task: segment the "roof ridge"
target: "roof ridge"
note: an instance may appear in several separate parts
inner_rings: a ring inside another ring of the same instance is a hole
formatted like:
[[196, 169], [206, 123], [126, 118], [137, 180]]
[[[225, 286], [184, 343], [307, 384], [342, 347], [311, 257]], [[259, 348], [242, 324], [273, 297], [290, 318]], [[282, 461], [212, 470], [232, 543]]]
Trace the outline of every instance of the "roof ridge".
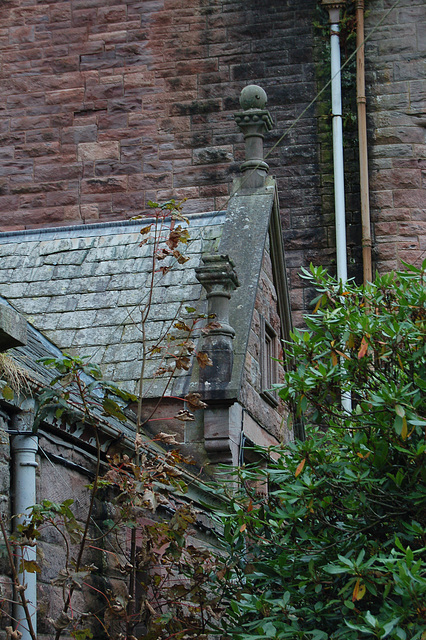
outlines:
[[[118, 229], [124, 233], [132, 231], [134, 227], [139, 227], [141, 223], [155, 221], [155, 217], [147, 215], [147, 218], [142, 218], [109, 222], [100, 222], [87, 224], [71, 225], [66, 225], [57, 227], [39, 228], [19, 230], [0, 232], [0, 244], [6, 244], [18, 239], [21, 241], [32, 241], [44, 239], [59, 239], [65, 235], [69, 238], [72, 237], [87, 237], [99, 235], [99, 230], [104, 230], [103, 235], [109, 235], [115, 233]], [[205, 217], [211, 217], [215, 225], [218, 222], [217, 217], [221, 217], [226, 215], [226, 211], [208, 211], [210, 212], [191, 213], [185, 215], [192, 222], [199, 220], [205, 221]]]

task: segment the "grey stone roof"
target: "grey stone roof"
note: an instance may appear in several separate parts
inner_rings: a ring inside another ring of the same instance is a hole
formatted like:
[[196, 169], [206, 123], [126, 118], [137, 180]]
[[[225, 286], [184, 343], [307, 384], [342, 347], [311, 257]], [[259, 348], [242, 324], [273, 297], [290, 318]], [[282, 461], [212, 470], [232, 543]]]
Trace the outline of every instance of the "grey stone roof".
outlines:
[[[11, 401], [12, 406], [27, 409], [32, 406], [31, 398], [36, 398], [38, 393], [45, 387], [49, 387], [52, 380], [57, 372], [41, 362], [42, 358], [59, 358], [63, 355], [59, 348], [52, 343], [35, 328], [29, 324], [26, 333], [26, 344], [9, 349], [7, 352], [21, 369], [22, 378], [20, 391], [15, 392]], [[124, 436], [130, 439], [134, 439], [135, 426], [131, 419], [121, 422], [110, 416], [105, 416], [101, 408], [93, 404], [91, 408], [92, 412], [98, 419], [105, 434], [109, 435], [115, 438]], [[47, 417], [44, 424], [64, 429], [75, 438], [80, 438], [84, 430], [84, 426], [81, 422], [65, 427], [62, 420], [55, 420], [53, 409]], [[76, 387], [71, 387], [70, 392], [69, 402], [75, 406], [81, 405], [81, 400]], [[95, 380], [82, 373], [82, 377], [87, 384]], [[91, 438], [85, 439], [88, 443], [95, 447], [95, 440], [92, 433]], [[4, 298], [0, 297], [0, 309], [3, 305], [10, 306]], [[3, 404], [8, 402], [0, 397]], [[98, 396], [99, 392], [93, 392]]]
[[[27, 411], [33, 407], [32, 398], [36, 398], [42, 388], [49, 385], [55, 374], [54, 370], [41, 363], [39, 359], [47, 357], [61, 357], [61, 351], [33, 326], [27, 325], [27, 343], [23, 346], [16, 347], [7, 351], [20, 366], [25, 374], [28, 384], [23, 384], [20, 393], [15, 395], [12, 401], [7, 401], [0, 397], [0, 408], [12, 408], [13, 414], [17, 409]], [[125, 421], [119, 421], [112, 416], [105, 416], [101, 408], [91, 404], [91, 412], [99, 421], [101, 450], [106, 453], [111, 445], [119, 441], [124, 451], [132, 452], [134, 448], [134, 441], [136, 426], [131, 413]], [[45, 418], [40, 428], [45, 435], [47, 432], [62, 433], [68, 440], [96, 448], [96, 443], [91, 429], [86, 429], [81, 422], [66, 422], [56, 419], [53, 410]], [[213, 504], [221, 499], [214, 496], [198, 470], [195, 475], [192, 467], [180, 465], [180, 469], [189, 489], [185, 498], [202, 509], [208, 504]], [[166, 447], [160, 442], [153, 441], [148, 434], [141, 433], [144, 448], [160, 456], [164, 455]], [[210, 517], [200, 510], [197, 522], [211, 527]], [[82, 404], [76, 388], [71, 389], [69, 403]], [[5, 299], [0, 296], [0, 305], [10, 306]], [[83, 375], [86, 382], [93, 382], [93, 379]]]
[[[0, 234], [0, 294], [6, 299], [50, 340], [62, 350], [90, 356], [93, 361], [101, 364], [106, 377], [120, 382], [131, 391], [135, 392], [141, 369], [142, 335], [140, 328], [141, 309], [146, 304], [150, 290], [153, 242], [140, 246], [140, 229], [150, 223], [147, 219], [122, 223], [99, 224]], [[148, 349], [170, 330], [177, 318], [185, 316], [185, 306], [192, 306], [204, 311], [204, 303], [200, 307], [201, 285], [196, 281], [194, 267], [199, 265], [202, 253], [216, 250], [225, 217], [225, 213], [210, 213], [189, 216], [189, 231], [191, 239], [187, 246], [180, 245], [188, 261], [180, 265], [172, 258], [168, 258], [161, 264], [174, 266], [167, 274], [155, 273], [152, 306], [146, 326], [146, 344]], [[145, 371], [145, 394], [152, 397], [160, 395], [165, 380], [153, 377], [163, 356], [148, 359]], [[184, 373], [167, 392], [175, 394], [184, 393], [189, 383], [189, 371]]]
[[[137, 393], [142, 363], [142, 333], [140, 327], [141, 311], [149, 297], [153, 242], [140, 246], [140, 229], [150, 223], [145, 220], [13, 232], [0, 234], [0, 294], [61, 350], [88, 356], [102, 367], [105, 377], [121, 383], [129, 390]], [[275, 182], [268, 178], [264, 187], [249, 191], [234, 192], [226, 212], [214, 212], [189, 215], [190, 242], [182, 249], [188, 261], [181, 265], [169, 257], [161, 264], [174, 266], [168, 273], [155, 273], [151, 312], [145, 325], [147, 349], [156, 344], [171, 330], [177, 319], [185, 319], [186, 307], [194, 307], [199, 314], [206, 311], [205, 296], [195, 274], [195, 267], [200, 266], [202, 254], [215, 252], [228, 255], [234, 262], [240, 285], [232, 294], [230, 304], [230, 323], [236, 333], [233, 343], [234, 361], [231, 380], [225, 394], [228, 399], [240, 398], [244, 367], [255, 302], [268, 230], [274, 250], [272, 255], [281, 317], [285, 326], [290, 326], [283, 251]], [[168, 379], [154, 375], [164, 364], [164, 352], [149, 357], [145, 365], [143, 395], [150, 398], [161, 397]], [[189, 390], [198, 391], [198, 373], [196, 362], [188, 371], [182, 370], [167, 388], [167, 395], [184, 396]], [[194, 341], [198, 345], [198, 335], [193, 335]]]

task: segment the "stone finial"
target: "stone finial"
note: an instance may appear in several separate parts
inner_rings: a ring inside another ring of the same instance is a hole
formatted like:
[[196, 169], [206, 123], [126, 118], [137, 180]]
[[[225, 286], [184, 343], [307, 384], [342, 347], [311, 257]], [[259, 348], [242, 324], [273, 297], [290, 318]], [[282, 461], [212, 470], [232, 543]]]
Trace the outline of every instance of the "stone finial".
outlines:
[[241, 170], [244, 175], [242, 188], [258, 188], [263, 186], [270, 166], [264, 161], [263, 148], [263, 144], [264, 134], [272, 129], [273, 122], [269, 112], [265, 108], [267, 101], [267, 96], [265, 91], [260, 87], [256, 85], [249, 85], [242, 90], [240, 97], [240, 104], [243, 111], [235, 114], [234, 117], [237, 124], [243, 132], [245, 141], [245, 161], [241, 166]]
[[257, 85], [247, 85], [241, 92], [239, 101], [241, 108], [245, 111], [251, 109], [258, 109], [262, 110], [265, 109], [267, 102], [267, 95], [263, 88]]
[[27, 341], [27, 324], [25, 319], [17, 312], [13, 309], [3, 304], [0, 304], [0, 353], [14, 347], [26, 345]]
[[200, 383], [204, 387], [203, 394], [211, 397], [217, 392], [224, 389], [231, 379], [233, 362], [233, 352], [232, 341], [235, 335], [235, 330], [229, 325], [229, 304], [232, 291], [239, 286], [238, 278], [234, 269], [234, 265], [227, 255], [208, 254], [202, 257], [203, 265], [195, 269], [197, 278], [207, 292], [208, 308], [208, 314], [213, 322], [218, 324], [208, 332], [203, 342], [203, 349], [209, 356], [213, 364], [200, 370]]

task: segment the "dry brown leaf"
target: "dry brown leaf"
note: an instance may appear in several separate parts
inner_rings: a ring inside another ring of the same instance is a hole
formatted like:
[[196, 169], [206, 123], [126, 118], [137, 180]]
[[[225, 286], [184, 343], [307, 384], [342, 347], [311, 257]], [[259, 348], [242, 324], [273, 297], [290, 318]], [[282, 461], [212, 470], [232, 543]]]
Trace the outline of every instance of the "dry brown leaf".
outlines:
[[221, 324], [219, 322], [215, 321], [213, 321], [205, 326], [205, 327], [201, 329], [202, 333], [207, 334], [212, 330], [221, 328]]
[[141, 434], [137, 433], [135, 437], [135, 451], [137, 452], [139, 448], [140, 448], [143, 446], [143, 442]]
[[186, 395], [184, 399], [188, 404], [189, 408], [192, 410], [203, 409], [207, 408], [207, 404], [201, 400], [201, 395], [198, 393], [193, 393], [191, 392]]
[[184, 422], [187, 421], [194, 421], [195, 419], [192, 413], [185, 409], [183, 409], [178, 412], [174, 417], [179, 420]]
[[166, 444], [172, 444], [170, 445], [180, 444], [176, 439], [177, 434], [175, 433], [168, 434], [163, 432], [161, 432], [156, 436], [155, 440], [157, 440], [165, 443]]
[[358, 359], [360, 359], [364, 357], [367, 353], [368, 349], [368, 343], [365, 337], [363, 336], [358, 354]]
[[304, 467], [306, 462], [306, 458], [304, 458], [299, 464], [297, 468], [295, 473], [295, 477], [298, 477], [303, 470]]
[[206, 367], [207, 366], [212, 366], [213, 362], [212, 361], [206, 352], [198, 352], [196, 355], [197, 360], [199, 365], [202, 369]]

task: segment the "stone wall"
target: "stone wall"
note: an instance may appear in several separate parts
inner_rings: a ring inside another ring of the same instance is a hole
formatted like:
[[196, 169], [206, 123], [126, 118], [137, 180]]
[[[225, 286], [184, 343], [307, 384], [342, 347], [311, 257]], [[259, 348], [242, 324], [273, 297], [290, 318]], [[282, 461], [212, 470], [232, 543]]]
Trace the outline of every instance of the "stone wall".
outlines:
[[[244, 147], [233, 118], [241, 88], [252, 81], [265, 87], [276, 126], [265, 142], [267, 152], [315, 96], [328, 63], [317, 51], [313, 23], [319, 17], [316, 0], [200, 0], [80, 0], [36, 2], [32, 0], [10, 0], [0, 3], [0, 36], [2, 95], [0, 99], [0, 230], [124, 219], [143, 211], [147, 201], [187, 197], [186, 211], [215, 210], [226, 206], [231, 179], [237, 174]], [[372, 208], [377, 266], [384, 269], [395, 266], [397, 258], [415, 260], [424, 249], [425, 237], [422, 209], [421, 157], [424, 152], [424, 90], [425, 10], [423, 0], [402, 0], [368, 42], [366, 61], [371, 160]], [[277, 178], [296, 323], [312, 296], [297, 276], [302, 265], [335, 263], [330, 150], [320, 136], [330, 122], [318, 106], [309, 108], [267, 160]], [[348, 186], [349, 263], [351, 275], [359, 273], [359, 221], [356, 178]], [[366, 34], [391, 6], [390, 0], [369, 0]], [[346, 148], [347, 161], [356, 162], [356, 151]]]
[[[83, 450], [75, 447], [56, 436], [40, 434], [39, 443], [37, 490], [37, 501], [48, 500], [58, 503], [71, 498], [75, 501], [71, 507], [79, 522], [84, 525], [89, 506], [90, 494], [86, 487], [93, 480], [95, 468], [95, 458]], [[38, 576], [37, 585], [38, 610], [37, 629], [39, 638], [52, 638], [52, 625], [49, 619], [57, 619], [63, 606], [63, 588], [61, 584], [52, 584], [58, 577], [59, 572], [64, 569], [66, 562], [66, 551], [63, 538], [53, 526], [44, 526], [38, 545], [41, 572]], [[87, 586], [96, 580], [88, 578], [84, 589], [77, 592], [73, 606], [83, 611], [90, 605], [94, 606], [93, 598], [97, 594]], [[99, 561], [105, 560], [106, 553], [91, 551], [90, 556], [86, 554], [87, 562], [102, 566]], [[93, 522], [99, 525], [98, 519], [99, 505], [96, 504]], [[92, 533], [93, 537], [99, 536], [100, 530], [94, 526]], [[71, 551], [71, 555], [75, 558], [78, 552], [77, 544]], [[102, 598], [98, 597], [97, 608], [102, 607]], [[105, 586], [108, 577], [105, 571]], [[67, 462], [59, 462], [65, 458]], [[102, 547], [102, 541], [97, 546]], [[92, 619], [90, 625], [94, 624]]]
[[[222, 206], [242, 151], [241, 138], [231, 114], [237, 108], [240, 89], [250, 81], [259, 80], [269, 89], [271, 105], [275, 106], [278, 130], [288, 124], [314, 94], [314, 80], [309, 41], [312, 0], [299, 10], [291, 6], [300, 3], [270, 0], [260, 8], [257, 2], [205, 0], [159, 0], [148, 2], [103, 0], [33, 3], [16, 0], [0, 4], [3, 89], [1, 128], [3, 152], [3, 228], [61, 224], [65, 222], [119, 219], [141, 211], [148, 199], [163, 199], [174, 196], [190, 198], [189, 210], [211, 210]], [[315, 150], [305, 146], [314, 143], [312, 123], [309, 118], [302, 129], [290, 139], [292, 149], [285, 153], [286, 161], [294, 167], [287, 177], [301, 175], [295, 167], [315, 162]], [[292, 181], [297, 192], [287, 206], [298, 207], [306, 203], [306, 181]]]
[[[186, 211], [212, 210], [225, 207], [231, 181], [243, 156], [243, 139], [233, 119], [241, 88], [251, 82], [261, 83], [268, 92], [271, 109], [277, 126], [266, 142], [269, 147], [315, 95], [315, 73], [312, 59], [311, 16], [315, 1], [269, 0], [261, 5], [253, 0], [158, 0], [150, 2], [102, 0], [34, 3], [13, 0], [0, 4], [3, 96], [0, 101], [0, 139], [2, 158], [0, 182], [1, 230], [122, 219], [143, 211], [147, 200], [187, 197]], [[319, 233], [320, 221], [315, 139], [316, 122], [311, 113], [303, 118], [279, 150], [270, 158], [271, 172], [279, 177], [283, 222], [288, 232], [288, 248], [295, 270], [301, 265], [308, 238], [315, 238], [315, 248], [321, 247], [327, 234]]]
[[[426, 6], [423, 0], [401, 0], [396, 8], [373, 35], [367, 44], [367, 111], [369, 115], [370, 147], [371, 203], [376, 264], [382, 272], [396, 268], [402, 260], [414, 263], [419, 267], [426, 256], [426, 172]], [[367, 32], [383, 15], [393, 3], [388, 0], [375, 0], [374, 9], [368, 14], [366, 25]]]
[[[274, 394], [263, 394], [267, 390], [264, 385], [264, 380], [262, 374], [262, 361], [265, 347], [262, 326], [262, 322], [266, 321], [276, 333], [277, 358], [282, 359], [283, 354], [281, 340], [280, 318], [277, 309], [277, 294], [275, 288], [269, 250], [268, 246], [265, 251], [256, 299], [245, 362], [242, 393], [243, 403], [245, 407], [264, 429], [280, 442], [288, 440], [292, 435], [282, 423], [286, 411], [284, 406]], [[276, 383], [283, 380], [283, 369], [280, 363], [276, 362]], [[264, 442], [268, 441], [266, 433]]]

